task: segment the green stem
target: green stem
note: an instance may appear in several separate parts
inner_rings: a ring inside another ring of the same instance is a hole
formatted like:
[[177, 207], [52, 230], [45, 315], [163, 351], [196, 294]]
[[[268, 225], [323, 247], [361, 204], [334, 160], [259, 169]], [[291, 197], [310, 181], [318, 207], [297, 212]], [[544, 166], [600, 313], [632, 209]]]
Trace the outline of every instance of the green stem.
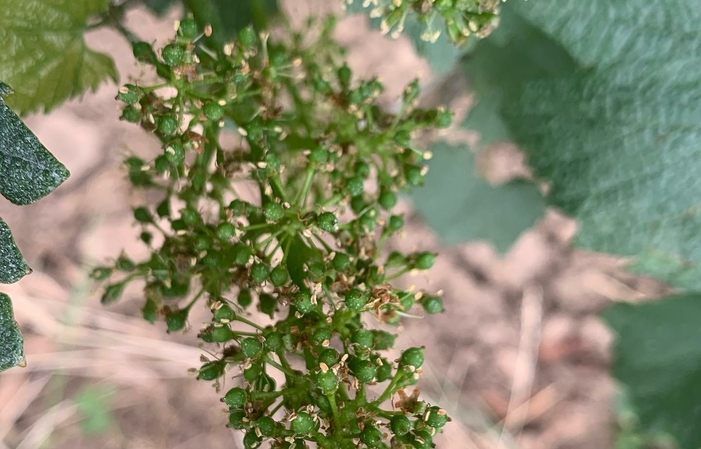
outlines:
[[276, 362], [269, 357], [267, 355], [265, 358], [265, 362], [270, 365], [281, 371], [283, 373], [287, 375], [295, 378], [298, 377], [292, 370], [285, 367]]
[[296, 208], [301, 208], [306, 202], [306, 198], [312, 185], [313, 180], [316, 170], [314, 166], [310, 165], [306, 167], [304, 183], [302, 188], [295, 199], [294, 203]]
[[263, 331], [263, 327], [245, 318], [244, 318], [237, 314], [234, 320], [244, 323], [261, 331]]

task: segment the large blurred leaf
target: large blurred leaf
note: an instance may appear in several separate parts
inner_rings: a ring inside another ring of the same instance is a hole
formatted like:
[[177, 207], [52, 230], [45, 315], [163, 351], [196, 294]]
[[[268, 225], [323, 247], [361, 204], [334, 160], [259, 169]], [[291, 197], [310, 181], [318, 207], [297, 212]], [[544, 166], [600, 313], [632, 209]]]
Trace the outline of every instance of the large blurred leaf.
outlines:
[[31, 272], [29, 267], [19, 251], [15, 243], [8, 225], [0, 218], [0, 283], [7, 284], [16, 282]]
[[621, 303], [611, 306], [603, 316], [616, 333], [618, 338], [614, 347], [614, 357], [613, 374], [628, 386], [627, 394], [640, 420], [640, 427], [649, 433], [669, 433], [675, 437], [681, 449], [696, 449], [701, 447], [701, 382], [701, 327], [698, 320], [701, 315], [701, 294], [689, 294], [636, 305]]
[[164, 14], [175, 4], [181, 3], [177, 0], [144, 0], [144, 3], [148, 9], [149, 9], [154, 13], [160, 16]]
[[68, 178], [69, 172], [61, 163], [56, 160], [17, 116], [4, 102], [2, 95], [9, 92], [8, 86], [0, 82], [0, 194], [15, 204], [24, 205], [29, 204], [43, 197], [52, 191]]
[[452, 147], [445, 143], [437, 143], [432, 147], [433, 155], [429, 165], [430, 169], [425, 178], [425, 186], [414, 191], [411, 196], [416, 207], [425, 220], [446, 243], [456, 243], [471, 240], [485, 239], [490, 241], [502, 252], [507, 250], [523, 231], [531, 227], [544, 212], [544, 201], [537, 187], [532, 183], [522, 180], [495, 187], [489, 184], [477, 174], [473, 162], [473, 156], [467, 148]]
[[[683, 287], [701, 287], [701, 239], [698, 231], [701, 227], [701, 67], [701, 34], [698, 25], [701, 15], [701, 2], [690, 0], [662, 1], [610, 0], [540, 0], [536, 2], [506, 2], [501, 29], [481, 43], [465, 67], [469, 78], [482, 81], [474, 84], [479, 98], [493, 100], [486, 110], [498, 113], [503, 123], [502, 129], [526, 151], [536, 175], [551, 182], [549, 202], [580, 220], [580, 229], [576, 243], [590, 249], [638, 258], [638, 268]], [[519, 51], [530, 48], [526, 55]]]
[[11, 301], [7, 295], [0, 293], [0, 372], [15, 366], [25, 366], [25, 360], [23, 348], [23, 340], [18, 326], [14, 319]]
[[8, 103], [22, 115], [44, 108], [46, 112], [67, 100], [82, 94], [89, 89], [94, 91], [107, 77], [117, 81], [117, 72], [113, 61], [109, 56], [89, 50], [83, 38], [88, 18], [107, 10], [110, 0], [0, 0], [0, 41], [2, 45], [0, 52], [0, 78], [14, 87], [17, 92]]

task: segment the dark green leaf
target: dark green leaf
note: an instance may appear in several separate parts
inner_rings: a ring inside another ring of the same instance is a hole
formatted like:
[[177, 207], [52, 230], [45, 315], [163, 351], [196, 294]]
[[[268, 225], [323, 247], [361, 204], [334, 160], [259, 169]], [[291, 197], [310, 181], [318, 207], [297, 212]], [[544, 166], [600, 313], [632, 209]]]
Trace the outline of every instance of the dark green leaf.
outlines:
[[615, 304], [604, 313], [604, 317], [617, 335], [614, 351], [615, 361], [613, 367], [613, 375], [627, 386], [626, 392], [631, 403], [640, 420], [640, 427], [651, 433], [660, 434], [669, 433], [675, 437], [681, 449], [696, 449], [701, 447], [701, 428], [698, 424], [701, 420], [701, 349], [701, 327], [698, 320], [701, 315], [701, 294], [688, 294], [635, 305], [622, 303]]
[[19, 327], [14, 319], [11, 300], [7, 295], [0, 293], [0, 372], [16, 366], [25, 366], [26, 363], [23, 348], [23, 341]]
[[31, 272], [31, 270], [22, 256], [15, 243], [8, 225], [0, 218], [0, 283], [8, 284], [16, 282]]
[[109, 56], [89, 50], [83, 37], [88, 19], [106, 10], [110, 0], [0, 0], [0, 40], [3, 44], [0, 54], [0, 78], [12, 86], [17, 91], [8, 103], [22, 115], [42, 109], [49, 111], [66, 100], [80, 95], [89, 89], [94, 91], [107, 77], [117, 81], [117, 71], [113, 61]]
[[283, 248], [290, 248], [285, 250], [286, 260], [286, 264], [292, 280], [295, 284], [301, 288], [305, 288], [304, 280], [307, 276], [305, 266], [311, 262], [318, 262], [322, 259], [319, 251], [315, 248], [308, 246], [298, 234], [291, 238], [289, 237], [283, 241]]
[[52, 191], [68, 178], [69, 174], [68, 170], [54, 158], [17, 116], [4, 102], [0, 95], [0, 194], [15, 204], [24, 205], [34, 202]]
[[[536, 2], [506, 2], [501, 29], [480, 44], [465, 68], [470, 78], [482, 81], [474, 84], [480, 101], [491, 101], [486, 110], [498, 112], [507, 134], [526, 151], [536, 175], [551, 182], [549, 202], [581, 221], [576, 243], [588, 249], [639, 258], [635, 268], [683, 287], [700, 288], [701, 239], [697, 230], [701, 229], [701, 186], [697, 175], [701, 170], [701, 131], [699, 107], [701, 96], [701, 57], [697, 40], [690, 33], [701, 17], [701, 3], [694, 0], [679, 0], [673, 14], [665, 1], [609, 0], [540, 0]], [[509, 14], [517, 20], [506, 21]]]
[[425, 186], [414, 190], [411, 196], [418, 211], [445, 243], [456, 243], [471, 240], [487, 239], [501, 251], [506, 251], [522, 232], [531, 227], [544, 212], [544, 201], [537, 187], [532, 183], [522, 180], [495, 187], [489, 184], [477, 174], [473, 165], [473, 154], [466, 148], [452, 147], [445, 143], [437, 143], [432, 146], [433, 156], [429, 165], [430, 169], [425, 178]]

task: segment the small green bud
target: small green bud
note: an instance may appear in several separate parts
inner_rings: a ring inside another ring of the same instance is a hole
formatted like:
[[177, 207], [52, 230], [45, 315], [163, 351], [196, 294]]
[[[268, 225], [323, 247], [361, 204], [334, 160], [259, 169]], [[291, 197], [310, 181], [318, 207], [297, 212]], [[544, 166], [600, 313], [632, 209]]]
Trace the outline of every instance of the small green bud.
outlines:
[[322, 230], [328, 232], [335, 232], [338, 227], [338, 219], [333, 213], [329, 212], [322, 212], [317, 218], [317, 226]]
[[170, 66], [177, 66], [183, 61], [185, 54], [184, 48], [180, 44], [172, 43], [165, 46], [162, 50], [161, 54], [165, 63]]

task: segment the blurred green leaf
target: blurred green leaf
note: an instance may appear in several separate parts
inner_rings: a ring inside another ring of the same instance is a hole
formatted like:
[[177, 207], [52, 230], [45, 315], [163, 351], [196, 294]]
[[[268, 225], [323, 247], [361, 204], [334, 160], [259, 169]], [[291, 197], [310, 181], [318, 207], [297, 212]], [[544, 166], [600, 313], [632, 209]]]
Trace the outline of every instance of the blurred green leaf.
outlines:
[[307, 245], [299, 235], [292, 237], [288, 237], [282, 241], [282, 247], [285, 248], [286, 264], [292, 280], [299, 288], [307, 288], [304, 282], [307, 276], [305, 265], [314, 261], [320, 261], [321, 257], [319, 251]]
[[651, 434], [670, 434], [675, 437], [681, 449], [696, 449], [701, 446], [701, 428], [698, 424], [701, 420], [701, 381], [701, 327], [698, 320], [701, 315], [701, 294], [696, 293], [669, 297], [636, 305], [624, 303], [617, 303], [605, 311], [604, 318], [617, 335], [614, 351], [613, 375], [625, 384], [629, 399], [640, 420], [640, 428]]
[[445, 243], [453, 243], [485, 239], [493, 243], [498, 250], [503, 252], [509, 249], [513, 242], [539, 218], [543, 215], [545, 208], [543, 198], [536, 185], [523, 179], [499, 186], [492, 186], [478, 175], [474, 166], [474, 157], [468, 148], [452, 147], [444, 142], [432, 145], [433, 156], [429, 164], [429, 170], [425, 178], [425, 186], [412, 192], [411, 197], [418, 211]]
[[113, 424], [113, 420], [111, 412], [111, 405], [114, 394], [114, 389], [109, 386], [89, 386], [83, 389], [74, 397], [74, 401], [79, 412], [83, 417], [81, 423], [81, 427], [84, 433], [88, 435], [100, 434], [109, 430]]
[[0, 54], [0, 79], [14, 87], [16, 93], [8, 103], [21, 115], [36, 111], [42, 108], [47, 112], [67, 100], [80, 95], [89, 89], [93, 91], [107, 78], [117, 81], [117, 70], [111, 57], [91, 50], [87, 46], [83, 37], [88, 19], [106, 10], [110, 0], [0, 0], [0, 40], [3, 44]]
[[16, 366], [22, 366], [26, 363], [23, 350], [23, 340], [18, 326], [14, 319], [11, 300], [7, 295], [0, 293], [0, 372]]
[[[701, 54], [698, 50], [698, 40], [689, 36], [701, 17], [701, 3], [694, 0], [678, 0], [673, 13], [664, 1], [609, 0], [540, 0], [536, 2], [505, 2], [501, 28], [479, 44], [464, 67], [473, 84], [489, 120], [497, 115], [503, 124], [489, 131], [487, 140], [509, 137], [523, 148], [537, 177], [552, 182], [548, 202], [580, 220], [576, 244], [589, 249], [638, 258], [637, 269], [685, 288], [701, 288], [698, 266], [701, 261], [701, 239], [697, 230], [701, 228], [701, 185], [697, 174], [701, 169], [701, 110]], [[488, 123], [474, 111], [471, 119]]]

